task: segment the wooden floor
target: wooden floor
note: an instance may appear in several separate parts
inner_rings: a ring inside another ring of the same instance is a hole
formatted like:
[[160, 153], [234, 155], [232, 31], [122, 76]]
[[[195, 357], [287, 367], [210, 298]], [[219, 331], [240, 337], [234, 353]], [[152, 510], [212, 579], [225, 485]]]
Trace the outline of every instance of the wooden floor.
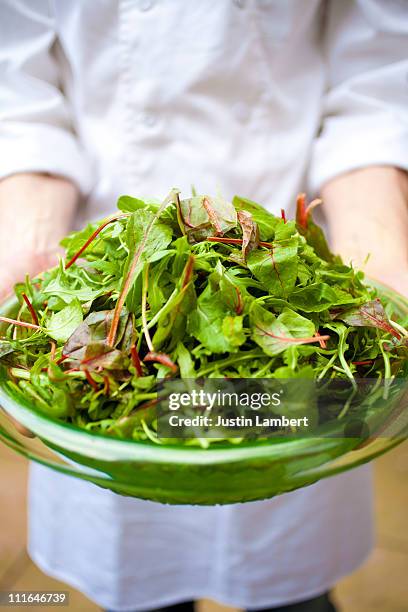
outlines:
[[[376, 461], [376, 503], [377, 525], [377, 547], [369, 560], [362, 568], [339, 584], [335, 592], [335, 598], [341, 612], [408, 612], [408, 442]], [[0, 443], [0, 591], [11, 590], [70, 590], [70, 611], [89, 612], [100, 610], [97, 606], [78, 592], [44, 575], [30, 560], [25, 551], [26, 498], [25, 493], [27, 469], [26, 461], [15, 455]], [[229, 609], [215, 602], [201, 600], [198, 612], [221, 612]], [[6, 606], [1, 609], [13, 609]]]

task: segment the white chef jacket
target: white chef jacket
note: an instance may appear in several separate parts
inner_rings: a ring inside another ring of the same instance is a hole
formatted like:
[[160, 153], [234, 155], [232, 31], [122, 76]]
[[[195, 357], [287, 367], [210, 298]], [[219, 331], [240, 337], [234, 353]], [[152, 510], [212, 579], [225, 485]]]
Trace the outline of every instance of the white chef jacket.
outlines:
[[[227, 198], [236, 193], [258, 200], [276, 212], [282, 207], [289, 210], [298, 191], [307, 188], [312, 196], [332, 176], [359, 167], [383, 163], [408, 169], [408, 4], [397, 0], [233, 0], [1, 0], [0, 9], [0, 176], [26, 171], [43, 171], [66, 176], [77, 184], [83, 196], [82, 219], [100, 217], [112, 211], [118, 194], [163, 196], [175, 185], [187, 196], [193, 183], [199, 192], [214, 193], [218, 188]], [[369, 471], [364, 467], [268, 501], [221, 507], [173, 507], [121, 497], [90, 484], [33, 465], [30, 494], [30, 555], [46, 572], [78, 588], [102, 606], [119, 610], [154, 608], [189, 598], [210, 597], [233, 606], [259, 608], [298, 601], [321, 593], [360, 564], [371, 548], [371, 492]]]

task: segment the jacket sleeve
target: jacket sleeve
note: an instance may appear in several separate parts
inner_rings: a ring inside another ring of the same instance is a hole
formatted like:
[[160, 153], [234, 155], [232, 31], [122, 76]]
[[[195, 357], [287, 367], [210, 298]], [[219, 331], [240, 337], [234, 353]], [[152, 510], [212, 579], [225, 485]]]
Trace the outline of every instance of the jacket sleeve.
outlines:
[[73, 131], [68, 105], [60, 88], [60, 68], [53, 53], [56, 40], [55, 26], [49, 0], [2, 0], [0, 26], [0, 178], [19, 172], [45, 172], [63, 176], [75, 182], [82, 193], [86, 194], [91, 189], [91, 173], [88, 161]]
[[331, 0], [327, 6], [323, 48], [327, 71], [327, 90], [322, 103], [322, 118], [321, 129], [313, 145], [309, 181], [310, 192], [317, 193], [325, 182], [337, 175], [355, 169], [372, 165], [388, 165], [408, 169], [408, 19], [407, 4], [398, 0]]

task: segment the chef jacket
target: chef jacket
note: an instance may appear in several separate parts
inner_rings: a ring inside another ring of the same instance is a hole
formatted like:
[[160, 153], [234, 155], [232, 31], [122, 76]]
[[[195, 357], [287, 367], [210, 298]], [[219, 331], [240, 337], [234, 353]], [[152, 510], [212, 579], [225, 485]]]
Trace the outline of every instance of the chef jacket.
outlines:
[[[193, 184], [199, 193], [221, 192], [227, 199], [237, 193], [263, 203], [274, 213], [285, 207], [289, 215], [297, 192], [306, 189], [312, 197], [334, 176], [361, 167], [380, 164], [408, 168], [408, 4], [397, 0], [193, 0], [2, 0], [0, 7], [0, 177], [31, 170], [65, 176], [77, 185], [83, 198], [77, 224], [112, 213], [119, 194], [163, 197], [175, 186], [187, 197]], [[124, 497], [39, 466], [31, 466], [29, 553], [44, 571], [78, 588], [103, 607], [121, 610], [153, 608], [192, 598], [210, 597], [232, 606], [258, 608], [294, 602], [320, 594], [363, 562], [372, 546], [370, 469], [363, 467], [267, 501], [218, 507], [169, 506]]]

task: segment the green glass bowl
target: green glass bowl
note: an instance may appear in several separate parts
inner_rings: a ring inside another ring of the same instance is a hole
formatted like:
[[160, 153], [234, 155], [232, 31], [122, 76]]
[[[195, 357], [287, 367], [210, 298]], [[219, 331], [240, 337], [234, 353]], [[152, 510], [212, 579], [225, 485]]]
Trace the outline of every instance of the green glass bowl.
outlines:
[[[194, 504], [205, 505], [237, 503], [269, 498], [313, 483], [320, 479], [342, 472], [367, 462], [397, 445], [408, 437], [407, 418], [381, 422], [381, 436], [370, 439], [334, 437], [332, 431], [329, 437], [272, 439], [237, 445], [227, 444], [204, 449], [177, 444], [170, 446], [161, 446], [153, 443], [119, 440], [88, 432], [39, 413], [30, 403], [11, 391], [5, 384], [7, 372], [4, 367], [0, 369], [0, 402], [4, 410], [0, 410], [0, 437], [5, 444], [26, 457], [56, 470], [96, 484], [123, 495], [172, 504]], [[379, 286], [382, 295], [393, 304], [396, 316], [408, 315], [408, 300], [383, 286]], [[0, 309], [2, 316], [13, 316], [16, 310], [16, 301], [10, 298]], [[8, 415], [30, 430], [35, 437], [29, 438], [21, 435]], [[405, 394], [402, 412], [407, 413]]]

